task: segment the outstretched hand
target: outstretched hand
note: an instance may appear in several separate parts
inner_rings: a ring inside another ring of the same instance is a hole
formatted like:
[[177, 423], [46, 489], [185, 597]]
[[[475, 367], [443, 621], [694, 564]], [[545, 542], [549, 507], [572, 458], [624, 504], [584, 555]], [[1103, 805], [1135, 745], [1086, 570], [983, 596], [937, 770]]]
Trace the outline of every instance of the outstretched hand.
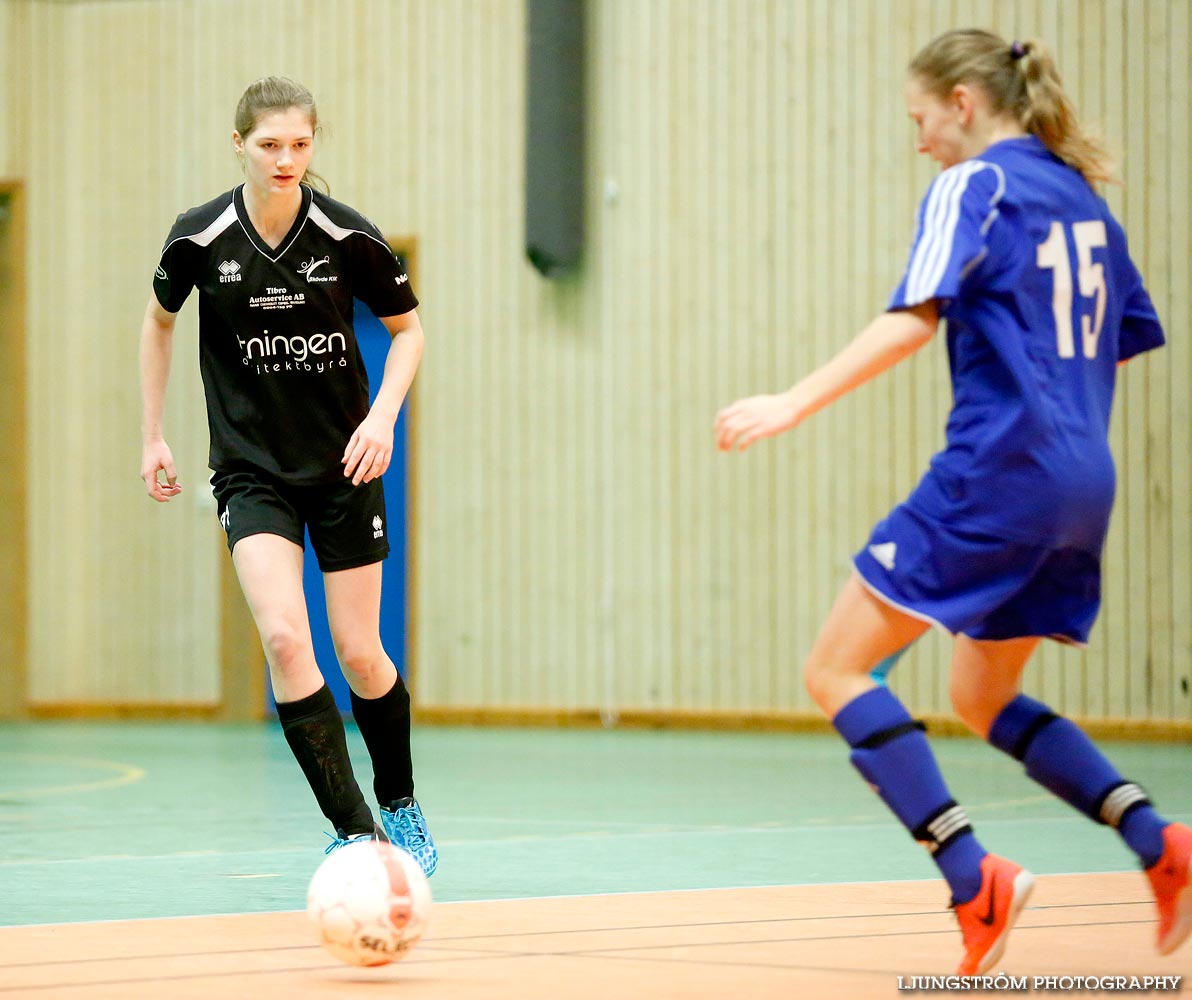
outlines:
[[[177, 474], [171, 452], [164, 440], [157, 439], [145, 442], [143, 449], [140, 475], [146, 486], [148, 495], [157, 502], [165, 503], [181, 492], [183, 488], [177, 482]], [[159, 477], [160, 472], [165, 474], [164, 484]]]
[[715, 431], [718, 448], [723, 451], [739, 450], [743, 451], [760, 438], [776, 435], [792, 428], [798, 423], [798, 415], [789, 393], [744, 397], [721, 410], [716, 417]]

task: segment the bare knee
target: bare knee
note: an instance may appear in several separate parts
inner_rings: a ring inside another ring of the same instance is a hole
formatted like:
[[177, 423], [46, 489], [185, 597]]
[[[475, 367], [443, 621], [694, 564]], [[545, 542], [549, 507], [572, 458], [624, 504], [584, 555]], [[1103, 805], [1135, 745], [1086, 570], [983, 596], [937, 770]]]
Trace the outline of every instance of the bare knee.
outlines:
[[954, 684], [950, 691], [951, 702], [955, 713], [962, 722], [971, 730], [979, 736], [985, 735], [977, 724], [979, 712], [974, 699], [970, 697], [968, 693], [958, 690]]
[[954, 711], [964, 724], [979, 737], [986, 738], [998, 713], [1004, 705], [997, 697], [988, 692], [959, 683], [954, 676], [949, 690]]
[[366, 687], [379, 675], [386, 672], [387, 658], [379, 641], [365, 642], [344, 642], [336, 643], [336, 654], [342, 670], [350, 682]]
[[829, 719], [834, 718], [843, 707], [872, 688], [874, 684], [867, 669], [854, 663], [845, 662], [830, 656], [818, 655], [814, 649], [805, 662], [803, 670], [804, 683], [808, 692], [819, 708]]
[[1002, 640], [977, 640], [961, 635], [955, 639], [950, 686], [951, 700], [956, 713], [973, 732], [986, 740], [999, 714], [1019, 693], [1023, 669], [1040, 641], [1039, 637], [1031, 636]]
[[832, 681], [833, 673], [827, 664], [813, 655], [806, 659], [803, 665], [803, 679], [806, 690], [812, 699], [822, 711], [827, 712], [826, 706], [831, 700]]
[[284, 674], [290, 673], [304, 661], [307, 650], [307, 642], [300, 629], [286, 622], [278, 622], [261, 629], [261, 638], [267, 660], [274, 669]]

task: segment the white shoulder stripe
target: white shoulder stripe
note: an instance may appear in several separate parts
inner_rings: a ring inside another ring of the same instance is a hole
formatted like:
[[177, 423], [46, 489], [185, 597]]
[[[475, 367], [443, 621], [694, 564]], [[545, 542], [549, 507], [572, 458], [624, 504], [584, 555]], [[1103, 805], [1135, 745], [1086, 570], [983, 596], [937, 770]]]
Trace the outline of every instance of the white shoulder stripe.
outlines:
[[386, 246], [382, 240], [378, 240], [374, 235], [364, 230], [357, 230], [340, 227], [336, 224], [312, 201], [309, 211], [308, 218], [335, 240], [340, 241], [355, 233], [358, 233]]
[[935, 245], [921, 279], [932, 293], [936, 290], [944, 276], [952, 253], [956, 230], [960, 215], [961, 202], [966, 191], [969, 178], [980, 168], [965, 164], [947, 198], [941, 205], [941, 218], [939, 226], [935, 233]]
[[1000, 166], [994, 163], [987, 163], [986, 166], [994, 171], [998, 181], [997, 187], [990, 201], [990, 211], [983, 223], [981, 228], [982, 236], [986, 234], [999, 213], [997, 207], [1005, 193], [1006, 185], [1006, 180], [1004, 172]]
[[934, 249], [932, 234], [936, 232], [940, 224], [941, 206], [946, 202], [948, 193], [954, 186], [956, 175], [950, 171], [940, 176], [932, 186], [922, 212], [919, 237], [907, 273], [907, 297], [918, 299], [920, 278]]
[[956, 166], [942, 174], [930, 192], [923, 214], [922, 233], [908, 269], [906, 295], [908, 301], [922, 302], [933, 298], [944, 276], [951, 258], [961, 203], [971, 177], [985, 168], [994, 170], [998, 179], [998, 185], [989, 205], [990, 212], [982, 224], [982, 234], [986, 231], [997, 211], [996, 207], [1004, 193], [1005, 183], [1004, 174], [997, 165], [978, 160], [970, 160]]
[[942, 274], [936, 276], [933, 282], [930, 278], [941, 270], [941, 258], [945, 268], [959, 214], [959, 203], [967, 186], [968, 177], [972, 172], [974, 162], [968, 161], [944, 172], [932, 187], [923, 213], [922, 232], [908, 271], [907, 288], [907, 299], [921, 302], [931, 298]]
[[237, 217], [234, 203], [230, 202], [227, 208], [209, 225], [203, 230], [196, 234], [179, 237], [169, 243], [162, 253], [162, 259], [172, 244], [183, 239], [188, 240], [204, 247], [208, 246], [223, 232], [237, 221]]
[[921, 259], [918, 280], [926, 284], [933, 292], [938, 285], [940, 275], [931, 280], [929, 276], [935, 275], [941, 268], [946, 266], [954, 238], [956, 223], [959, 218], [959, 206], [967, 187], [967, 181], [972, 172], [971, 163], [965, 163], [947, 175], [948, 186], [941, 185], [939, 196], [935, 198], [932, 226], [925, 233], [925, 251]]

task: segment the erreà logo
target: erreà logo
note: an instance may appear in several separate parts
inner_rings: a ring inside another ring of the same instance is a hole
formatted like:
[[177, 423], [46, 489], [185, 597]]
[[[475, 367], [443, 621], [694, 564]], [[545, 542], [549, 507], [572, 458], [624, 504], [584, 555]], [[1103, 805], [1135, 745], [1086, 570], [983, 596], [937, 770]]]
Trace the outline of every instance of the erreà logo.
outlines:
[[168, 276], [165, 270], [158, 264], [155, 271], [155, 277], [160, 280], [168, 281]]
[[239, 274], [240, 266], [235, 260], [221, 262], [218, 268], [220, 272], [220, 283], [236, 282], [240, 282], [243, 277]]
[[372, 526], [374, 530], [374, 539], [382, 537], [383, 533], [383, 523], [382, 519], [379, 515], [375, 515], [372, 520]]

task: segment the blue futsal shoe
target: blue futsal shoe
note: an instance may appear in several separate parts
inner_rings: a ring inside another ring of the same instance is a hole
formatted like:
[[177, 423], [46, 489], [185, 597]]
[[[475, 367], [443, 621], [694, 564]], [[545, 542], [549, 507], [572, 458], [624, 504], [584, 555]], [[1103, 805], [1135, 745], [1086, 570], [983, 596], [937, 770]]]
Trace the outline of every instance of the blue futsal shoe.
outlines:
[[374, 824], [373, 832], [350, 835], [346, 835], [342, 829], [337, 829], [336, 835], [324, 834], [331, 839], [331, 843], [326, 847], [324, 853], [328, 855], [340, 848], [352, 843], [374, 841], [388, 842], [388, 838], [383, 828], [378, 824]]
[[408, 797], [392, 801], [390, 808], [382, 807], [380, 811], [381, 821], [391, 843], [405, 850], [416, 859], [428, 878], [437, 868], [438, 856], [436, 848], [419, 805], [415, 799]]

